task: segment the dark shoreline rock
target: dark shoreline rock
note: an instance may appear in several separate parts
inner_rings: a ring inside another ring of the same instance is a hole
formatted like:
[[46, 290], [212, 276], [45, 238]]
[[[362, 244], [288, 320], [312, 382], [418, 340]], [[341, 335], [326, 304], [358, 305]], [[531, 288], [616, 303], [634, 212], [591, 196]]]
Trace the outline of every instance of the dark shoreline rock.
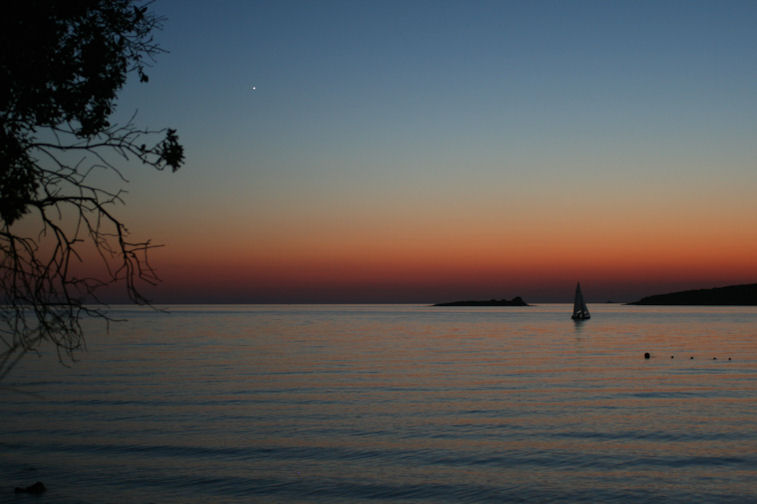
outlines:
[[435, 304], [432, 306], [438, 306], [442, 307], [449, 306], [529, 306], [519, 295], [511, 300], [504, 299], [498, 300], [493, 299], [481, 301], [459, 301]]
[[757, 306], [757, 284], [746, 284], [717, 288], [690, 290], [650, 296], [645, 297], [635, 302], [627, 303], [631, 305], [680, 305], [703, 306]]
[[25, 487], [16, 487], [14, 491], [16, 494], [23, 493], [38, 495], [43, 493], [47, 490], [45, 485], [40, 481], [38, 481], [33, 484], [29, 486]]

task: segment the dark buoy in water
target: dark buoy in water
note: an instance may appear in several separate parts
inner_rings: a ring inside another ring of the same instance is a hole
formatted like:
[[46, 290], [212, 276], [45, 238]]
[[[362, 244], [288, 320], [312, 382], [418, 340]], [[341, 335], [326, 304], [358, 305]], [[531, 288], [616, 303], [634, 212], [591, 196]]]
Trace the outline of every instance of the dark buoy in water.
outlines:
[[732, 360], [730, 356], [728, 359], [730, 362]]
[[691, 355], [690, 360], [693, 360], [695, 358], [692, 356]]
[[650, 357], [650, 353], [649, 352], [645, 352], [644, 354], [644, 358], [647, 359], [651, 358]]
[[673, 359], [674, 359], [674, 355], [671, 355], [670, 358]]
[[713, 357], [712, 360], [717, 360], [717, 357]]

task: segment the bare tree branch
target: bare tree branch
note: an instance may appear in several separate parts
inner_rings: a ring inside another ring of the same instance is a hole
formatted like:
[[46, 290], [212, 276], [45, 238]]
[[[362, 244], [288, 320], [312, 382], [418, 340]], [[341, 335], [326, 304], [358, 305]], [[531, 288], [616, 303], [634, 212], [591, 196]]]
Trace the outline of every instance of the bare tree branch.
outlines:
[[153, 41], [152, 32], [161, 27], [163, 19], [149, 11], [150, 2], [134, 0], [80, 0], [76, 2], [40, 1], [15, 5], [16, 15], [0, 18], [0, 42], [7, 50], [0, 52], [0, 77], [8, 81], [7, 92], [0, 93], [0, 346], [0, 382], [25, 354], [38, 352], [43, 343], [53, 344], [62, 363], [74, 362], [76, 352], [85, 348], [83, 322], [88, 319], [114, 321], [99, 297], [103, 289], [116, 284], [122, 285], [131, 302], [148, 304], [141, 290], [145, 285], [154, 285], [160, 280], [149, 261], [149, 252], [158, 246], [147, 240], [133, 240], [116, 210], [123, 203], [124, 189], [104, 187], [94, 175], [103, 170], [115, 175], [122, 184], [128, 182], [119, 166], [134, 161], [158, 170], [178, 170], [185, 158], [175, 130], [168, 128], [154, 130], [135, 126], [136, 111], [125, 124], [109, 124], [116, 97], [129, 72], [136, 72], [141, 82], [148, 82], [145, 70], [163, 50]]

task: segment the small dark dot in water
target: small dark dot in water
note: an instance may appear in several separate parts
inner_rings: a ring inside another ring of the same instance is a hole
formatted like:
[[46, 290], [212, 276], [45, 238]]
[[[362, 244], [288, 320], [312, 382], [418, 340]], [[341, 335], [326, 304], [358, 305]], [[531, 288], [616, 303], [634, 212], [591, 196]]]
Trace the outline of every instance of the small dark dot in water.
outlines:
[[647, 359], [651, 358], [650, 357], [650, 354], [647, 352], [644, 353], [644, 358]]
[[674, 356], [672, 355], [669, 357], [672, 359], [674, 359]]
[[713, 360], [717, 360], [717, 357], [713, 357], [712, 361]]
[[692, 356], [691, 355], [690, 360], [693, 360], [695, 358]]
[[730, 362], [732, 360], [730, 356], [728, 359]]

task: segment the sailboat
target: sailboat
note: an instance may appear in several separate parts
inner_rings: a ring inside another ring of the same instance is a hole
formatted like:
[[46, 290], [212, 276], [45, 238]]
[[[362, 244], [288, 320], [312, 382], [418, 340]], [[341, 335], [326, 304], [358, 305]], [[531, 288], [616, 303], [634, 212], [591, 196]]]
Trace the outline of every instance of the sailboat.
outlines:
[[585, 303], [582, 292], [580, 286], [580, 282], [577, 282], [574, 301], [573, 313], [571, 318], [575, 321], [587, 320], [591, 317], [588, 309]]

